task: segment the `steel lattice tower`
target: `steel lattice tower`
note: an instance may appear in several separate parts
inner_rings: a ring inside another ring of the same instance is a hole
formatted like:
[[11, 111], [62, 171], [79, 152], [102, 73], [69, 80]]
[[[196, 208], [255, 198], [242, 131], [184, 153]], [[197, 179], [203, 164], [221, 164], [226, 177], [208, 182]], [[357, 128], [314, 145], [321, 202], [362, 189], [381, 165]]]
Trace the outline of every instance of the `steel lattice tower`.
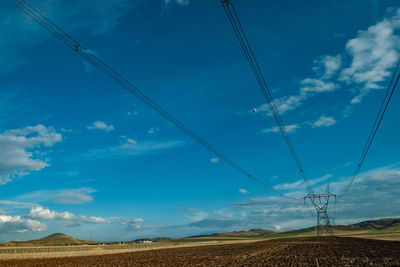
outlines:
[[329, 184], [328, 184], [326, 192], [322, 194], [318, 194], [312, 193], [304, 197], [304, 203], [306, 203], [306, 199], [310, 199], [310, 200], [317, 212], [317, 236], [319, 237], [323, 235], [323, 234], [327, 234], [331, 236], [335, 236], [334, 235], [330, 221], [330, 218], [327, 212], [328, 207], [331, 199], [334, 198], [335, 203], [336, 201], [336, 194], [330, 193], [329, 190]]

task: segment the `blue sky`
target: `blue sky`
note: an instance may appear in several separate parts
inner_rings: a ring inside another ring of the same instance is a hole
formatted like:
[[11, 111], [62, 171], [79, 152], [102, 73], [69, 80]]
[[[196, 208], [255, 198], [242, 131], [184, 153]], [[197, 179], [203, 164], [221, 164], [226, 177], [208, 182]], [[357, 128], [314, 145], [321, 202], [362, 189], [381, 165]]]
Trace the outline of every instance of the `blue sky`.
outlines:
[[[0, 225], [1, 241], [34, 239], [55, 232], [63, 232], [81, 239], [124, 240], [148, 236], [180, 236], [255, 228], [285, 230], [314, 225], [315, 215], [312, 207], [276, 196], [236, 171], [189, 138], [37, 25], [9, 2], [5, 1], [0, 4], [0, 82]], [[60, 26], [186, 125], [268, 185], [290, 196], [302, 197], [306, 194], [305, 187], [271, 116], [219, 1], [177, 0], [150, 1], [106, 0], [101, 1], [31, 0], [33, 4]], [[332, 1], [332, 48], [329, 52], [328, 1], [309, 1], [305, 3], [286, 1], [234, 1], [235, 5], [295, 147], [316, 192], [324, 190], [328, 182], [335, 193], [347, 184], [363, 147], [400, 53], [400, 7], [397, 0], [376, 0]], [[399, 216], [397, 196], [400, 192], [399, 124], [400, 98], [397, 91], [358, 179], [348, 194], [338, 199], [335, 207], [336, 223], [348, 223], [374, 218]]]

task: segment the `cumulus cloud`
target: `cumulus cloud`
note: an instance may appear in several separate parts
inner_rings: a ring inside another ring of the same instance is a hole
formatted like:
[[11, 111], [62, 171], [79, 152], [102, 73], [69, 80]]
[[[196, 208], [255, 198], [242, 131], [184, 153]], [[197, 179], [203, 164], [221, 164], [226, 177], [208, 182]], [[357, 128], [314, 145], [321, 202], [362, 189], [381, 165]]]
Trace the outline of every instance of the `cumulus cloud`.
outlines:
[[62, 136], [51, 127], [46, 127], [43, 125], [38, 125], [36, 126], [30, 126], [20, 129], [7, 130], [0, 135], [0, 184], [4, 184], [11, 181], [14, 178], [21, 177], [30, 173], [30, 171], [38, 171], [50, 165], [41, 158], [37, 158], [35, 154], [31, 151], [38, 151], [44, 147], [50, 147], [62, 140]]
[[45, 208], [41, 206], [37, 206], [31, 208], [28, 214], [25, 215], [25, 217], [34, 219], [51, 220], [65, 220], [80, 224], [80, 223], [95, 224], [106, 224], [110, 223], [110, 221], [101, 217], [90, 216], [90, 217], [82, 215], [78, 216], [66, 211], [65, 212], [61, 212], [53, 211], [47, 208]]
[[38, 206], [36, 207], [32, 207], [26, 217], [38, 219], [50, 220], [57, 219], [63, 219], [67, 220], [72, 218], [75, 216], [71, 213], [67, 212], [61, 212], [52, 211], [46, 208], [40, 207], [42, 206]]
[[20, 233], [29, 232], [37, 232], [46, 231], [47, 229], [47, 225], [36, 220], [28, 219], [23, 219], [22, 220], [20, 216], [14, 216], [0, 215], [0, 233], [5, 233], [16, 232]]
[[129, 229], [138, 230], [142, 228], [143, 227], [144, 219], [140, 218], [136, 218], [132, 220], [124, 220], [119, 222], [120, 225], [124, 225], [128, 227]]
[[[314, 61], [313, 71], [316, 76], [315, 78], [306, 78], [300, 81], [299, 92], [296, 94], [279, 98], [274, 101], [280, 115], [294, 110], [301, 106], [306, 100], [321, 93], [332, 92], [340, 88], [344, 84], [360, 86], [358, 95], [351, 100], [351, 104], [360, 103], [363, 97], [368, 94], [371, 90], [378, 89], [382, 89], [391, 74], [391, 70], [395, 67], [395, 63], [400, 55], [400, 37], [396, 34], [400, 29], [400, 9], [397, 9], [394, 15], [384, 19], [365, 30], [360, 30], [355, 38], [351, 39], [346, 43], [344, 53], [335, 56], [327, 55], [317, 57]], [[257, 108], [260, 112], [265, 112], [270, 116], [272, 116], [267, 103]], [[347, 62], [346, 58], [351, 58], [350, 62]]]
[[[298, 124], [291, 124], [293, 125], [288, 125], [284, 126], [285, 128], [287, 133], [291, 133], [296, 131], [296, 130], [300, 128], [300, 125]], [[276, 127], [273, 127], [262, 130], [263, 133], [280, 133], [280, 128], [278, 126], [274, 126]]]
[[361, 85], [361, 93], [351, 100], [352, 104], [361, 102], [363, 97], [372, 90], [384, 88], [382, 82], [386, 81], [391, 74], [391, 70], [394, 66], [400, 54], [400, 37], [394, 33], [400, 29], [400, 10], [399, 8], [394, 16], [384, 19], [366, 30], [362, 30], [358, 32], [357, 37], [350, 40], [346, 43], [346, 51], [352, 58], [350, 66], [342, 70], [340, 77], [341, 80], [349, 84], [357, 84]]
[[312, 123], [312, 126], [313, 128], [328, 127], [336, 124], [337, 121], [332, 117], [322, 116], [319, 119]]
[[113, 125], [108, 125], [107, 123], [100, 121], [96, 121], [91, 124], [92, 125], [87, 126], [87, 129], [94, 130], [94, 129], [101, 130], [106, 131], [104, 132], [109, 132], [115, 129]]

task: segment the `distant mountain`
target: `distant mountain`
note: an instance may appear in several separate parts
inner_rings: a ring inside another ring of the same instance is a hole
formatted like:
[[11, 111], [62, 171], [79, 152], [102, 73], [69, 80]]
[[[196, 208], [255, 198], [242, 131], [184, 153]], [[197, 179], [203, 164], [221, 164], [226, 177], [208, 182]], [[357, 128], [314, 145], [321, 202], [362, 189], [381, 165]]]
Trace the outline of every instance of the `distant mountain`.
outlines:
[[335, 226], [335, 228], [343, 230], [359, 230], [378, 229], [380, 230], [392, 227], [400, 226], [400, 218], [383, 218], [385, 219], [371, 220], [365, 221], [345, 226]]
[[[81, 245], [86, 244], [90, 245], [108, 243], [106, 244], [119, 243], [117, 242], [100, 242], [81, 240], [68, 236], [62, 233], [56, 233], [40, 239], [27, 241], [11, 241], [6, 243], [0, 244], [0, 246], [52, 246], [75, 245]], [[261, 229], [251, 229], [247, 231], [238, 231], [218, 233], [207, 235], [191, 236], [187, 238], [215, 237], [252, 237], [272, 235], [281, 236], [293, 235], [297, 236], [312, 233], [317, 227], [312, 227], [284, 232], [276, 232], [271, 230]], [[400, 229], [400, 218], [383, 218], [385, 219], [370, 220], [348, 225], [335, 225], [333, 229], [340, 230], [356, 231], [359, 230], [378, 230], [389, 229], [395, 227], [394, 229]], [[144, 238], [135, 240], [134, 242], [138, 242], [146, 240], [149, 240], [153, 242], [159, 242], [171, 240], [169, 237], [160, 237], [158, 238]]]
[[237, 231], [220, 233], [216, 233], [208, 235], [199, 235], [187, 237], [187, 238], [191, 238], [210, 237], [233, 237], [231, 236], [238, 237], [242, 237], [259, 236], [272, 234], [276, 233], [275, 231], [263, 229], [251, 229], [247, 231]]
[[[278, 236], [287, 235], [300, 235], [309, 234], [316, 230], [316, 226], [311, 227], [283, 232], [276, 232], [271, 230], [259, 229], [253, 229], [246, 231], [236, 231], [232, 232], [216, 233], [209, 235], [201, 235], [187, 237], [190, 238], [213, 237], [248, 237], [257, 236], [274, 235]], [[333, 226], [334, 229], [339, 230], [351, 231], [364, 230], [370, 230], [377, 229], [381, 230], [390, 228], [395, 227], [400, 227], [400, 218], [387, 218], [383, 219], [365, 221], [349, 225], [337, 225]]]

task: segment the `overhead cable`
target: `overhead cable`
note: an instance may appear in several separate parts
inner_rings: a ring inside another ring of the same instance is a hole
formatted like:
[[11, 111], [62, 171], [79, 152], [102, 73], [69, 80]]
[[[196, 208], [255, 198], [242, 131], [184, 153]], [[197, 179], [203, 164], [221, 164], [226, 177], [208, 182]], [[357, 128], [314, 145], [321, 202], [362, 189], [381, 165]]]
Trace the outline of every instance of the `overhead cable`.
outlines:
[[253, 73], [258, 83], [262, 93], [276, 122], [284, 140], [286, 143], [298, 169], [301, 175], [305, 182], [308, 193], [312, 194], [313, 192], [300, 160], [286, 129], [282, 119], [276, 106], [274, 100], [266, 82], [257, 60], [255, 56], [246, 34], [231, 0], [221, 0], [224, 9], [229, 21], [232, 26], [236, 36], [243, 51], [245, 55]]
[[264, 183], [264, 182], [251, 174], [236, 163], [209, 143], [187, 127], [155, 102], [147, 96], [100, 59], [91, 53], [81, 45], [78, 41], [73, 38], [47, 18], [44, 14], [34, 7], [27, 0], [9, 0], [13, 3], [25, 13], [46, 29], [52, 33], [81, 56], [124, 88], [130, 93], [138, 98], [147, 105], [154, 110], [171, 123], [182, 131], [191, 138], [203, 146], [219, 158], [238, 171], [247, 177], [260, 185], [266, 189], [282, 197], [290, 199], [294, 199], [294, 198], [287, 196]]
[[[362, 151], [361, 155], [354, 171], [352, 177], [350, 181], [343, 189], [340, 194], [341, 195], [345, 194], [350, 188], [353, 184], [355, 180], [358, 175], [373, 142], [377, 132], [380, 126], [389, 104], [395, 91], [399, 81], [400, 75], [399, 64], [400, 66], [400, 56], [397, 63], [397, 64], [392, 76], [388, 87], [386, 91], [382, 102], [372, 128], [370, 132], [366, 143]], [[396, 77], [397, 74], [397, 79]]]

